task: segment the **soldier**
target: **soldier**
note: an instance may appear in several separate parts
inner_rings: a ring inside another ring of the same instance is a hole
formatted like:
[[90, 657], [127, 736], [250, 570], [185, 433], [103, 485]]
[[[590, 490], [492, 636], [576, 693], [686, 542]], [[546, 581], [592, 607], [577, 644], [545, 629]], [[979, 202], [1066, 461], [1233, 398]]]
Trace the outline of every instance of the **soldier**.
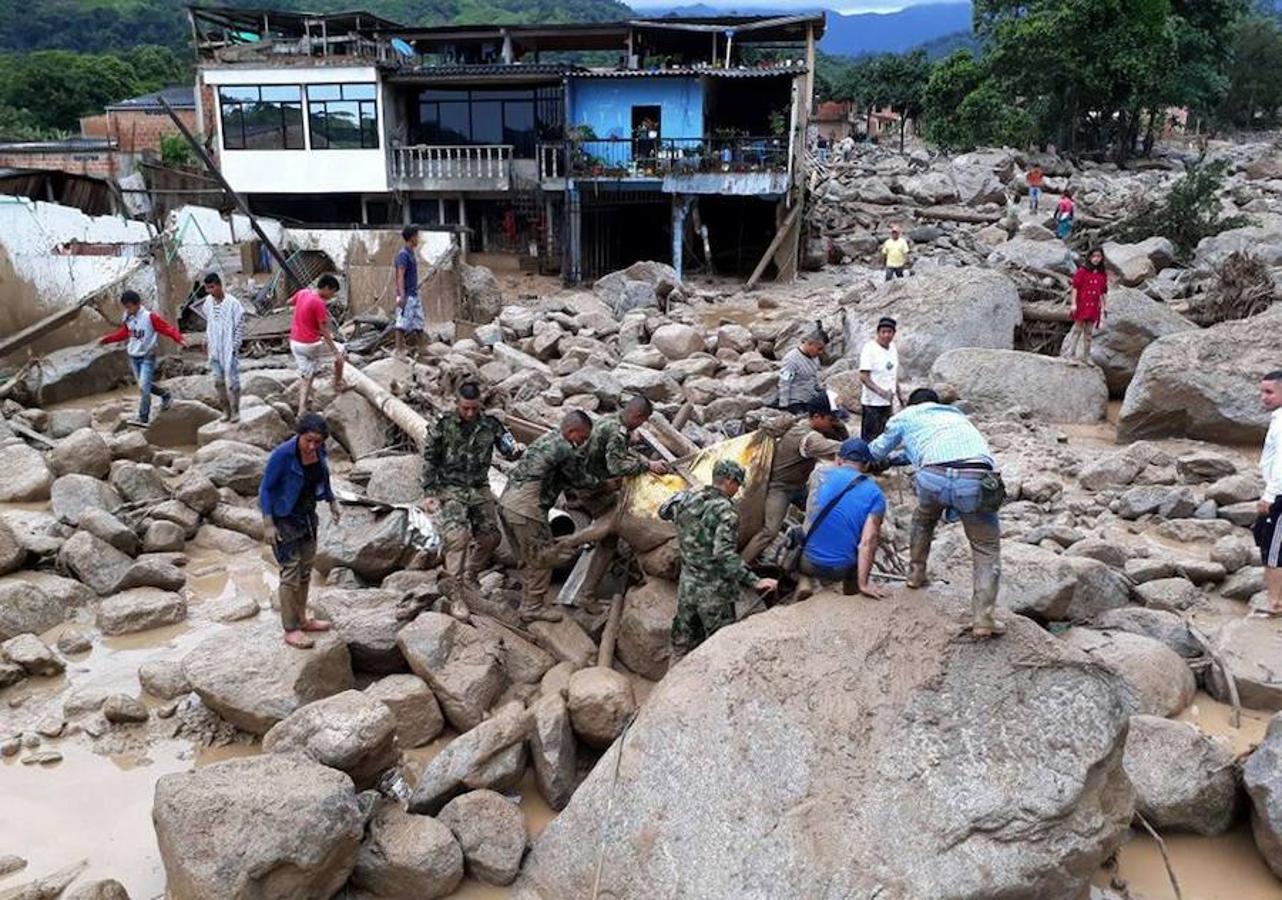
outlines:
[[578, 449], [587, 442], [592, 430], [592, 422], [583, 411], [573, 410], [564, 417], [559, 430], [545, 435], [531, 444], [510, 474], [508, 483], [499, 500], [499, 515], [517, 550], [522, 570], [523, 598], [519, 611], [522, 621], [560, 621], [562, 612], [548, 607], [547, 598], [553, 569], [568, 559], [569, 553], [553, 539], [548, 521], [549, 512], [565, 489], [588, 484]]
[[489, 486], [488, 473], [494, 449], [508, 459], [516, 459], [521, 453], [509, 430], [495, 417], [482, 414], [479, 386], [473, 382], [466, 382], [457, 389], [456, 410], [441, 414], [428, 431], [423, 454], [423, 483], [426, 511], [435, 514], [443, 535], [445, 551], [444, 562], [451, 615], [464, 620], [471, 614], [462, 595], [472, 591], [481, 571], [487, 568], [500, 541], [500, 534], [494, 498]]
[[732, 460], [720, 460], [713, 468], [713, 485], [677, 493], [660, 508], [660, 517], [675, 522], [681, 562], [676, 615], [672, 627], [672, 665], [717, 631], [735, 621], [735, 602], [744, 587], [752, 586], [763, 593], [777, 588], [776, 579], [758, 579], [742, 560], [737, 551], [739, 517], [732, 499], [746, 478], [744, 468]]

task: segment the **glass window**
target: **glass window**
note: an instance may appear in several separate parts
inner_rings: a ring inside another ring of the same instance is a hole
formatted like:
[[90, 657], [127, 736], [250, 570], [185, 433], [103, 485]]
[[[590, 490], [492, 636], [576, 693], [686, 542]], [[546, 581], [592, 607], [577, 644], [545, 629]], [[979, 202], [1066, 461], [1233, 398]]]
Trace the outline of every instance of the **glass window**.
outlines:
[[380, 145], [378, 134], [375, 86], [371, 84], [344, 84], [340, 85], [309, 85], [307, 89], [309, 118], [313, 149], [377, 149]]
[[336, 100], [342, 99], [342, 85], [309, 85], [307, 88], [307, 94], [309, 102]]
[[219, 96], [224, 150], [276, 150], [305, 148], [302, 121], [302, 96], [301, 87], [294, 85], [224, 87], [219, 89]]
[[470, 121], [470, 108], [468, 103], [439, 103], [437, 139], [440, 143], [457, 145], [470, 143], [471, 128]]
[[472, 106], [472, 127], [471, 138], [473, 144], [498, 144], [503, 142], [503, 103], [496, 101], [489, 101], [477, 102], [473, 101]]
[[342, 99], [349, 100], [365, 100], [374, 101], [376, 98], [376, 86], [373, 84], [345, 84], [341, 86]]
[[504, 125], [502, 143], [513, 145], [515, 154], [518, 158], [527, 158], [533, 156], [536, 140], [534, 102], [508, 102], [504, 104]]
[[451, 90], [429, 89], [422, 92], [421, 99], [426, 100], [468, 100], [468, 90]]

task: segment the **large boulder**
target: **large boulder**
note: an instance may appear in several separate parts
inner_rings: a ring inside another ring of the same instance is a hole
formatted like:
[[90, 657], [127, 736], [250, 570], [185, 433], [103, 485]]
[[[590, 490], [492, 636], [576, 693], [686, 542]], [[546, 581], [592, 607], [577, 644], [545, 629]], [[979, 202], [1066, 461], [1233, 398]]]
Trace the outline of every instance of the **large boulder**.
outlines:
[[405, 623], [399, 593], [381, 590], [346, 590], [338, 588], [327, 588], [317, 594], [312, 604], [316, 615], [333, 622], [335, 633], [347, 644], [354, 670], [380, 675], [407, 671], [408, 666], [396, 643], [396, 634]]
[[[159, 447], [187, 447], [206, 442], [199, 440], [203, 427], [220, 419], [220, 411], [212, 406], [198, 400], [176, 399], [168, 409], [156, 411], [144, 432], [149, 443]], [[246, 407], [246, 413], [253, 408]]]
[[130, 364], [122, 345], [104, 345], [92, 343], [60, 349], [43, 355], [38, 366], [27, 375], [27, 385], [32, 395], [39, 397], [42, 404], [47, 406], [69, 400], [101, 393], [129, 380], [131, 376]]
[[91, 428], [81, 428], [59, 441], [50, 454], [49, 460], [55, 475], [79, 474], [98, 479], [106, 478], [109, 473], [112, 458], [110, 449], [102, 436]]
[[[1123, 838], [1132, 814], [1131, 791], [1121, 768], [1128, 713], [1113, 685], [1086, 658], [1027, 621], [1015, 619], [1001, 641], [981, 642], [958, 636], [951, 617], [961, 612], [962, 598], [952, 599], [947, 610], [903, 595], [876, 602], [825, 594], [793, 606], [779, 607], [723, 630], [682, 661], [653, 691], [624, 739], [616, 742], [534, 846], [517, 883], [518, 896], [566, 899], [592, 897], [599, 872], [601, 896], [735, 897], [760, 885], [779, 897], [1004, 897], [1075, 898]], [[598, 868], [602, 822], [607, 823], [608, 865]]]
[[467, 873], [476, 880], [495, 885], [509, 885], [515, 879], [528, 842], [528, 833], [520, 807], [501, 795], [487, 789], [466, 794], [450, 802], [439, 814], [439, 820], [451, 830], [461, 846]]
[[1010, 350], [959, 348], [944, 353], [935, 361], [930, 374], [931, 383], [952, 386], [958, 395], [958, 403], [968, 410], [990, 413], [1001, 413], [1017, 407], [1029, 410], [1045, 422], [1093, 423], [1105, 419], [1109, 391], [1101, 371], [1095, 367], [1041, 354]]
[[372, 468], [370, 478], [366, 488], [366, 494], [369, 499], [377, 502], [391, 504], [403, 504], [416, 502], [423, 498], [422, 479], [423, 460], [417, 455], [400, 456], [379, 458]]
[[592, 288], [599, 298], [619, 319], [632, 310], [656, 307], [661, 299], [668, 296], [674, 289], [682, 287], [680, 278], [672, 267], [665, 264], [651, 261], [640, 261], [625, 269], [611, 273], [596, 281]]
[[[1157, 339], [1169, 335], [1198, 329], [1196, 325], [1162, 303], [1133, 288], [1112, 287], [1108, 296], [1108, 314], [1100, 329], [1095, 332], [1091, 349], [1091, 361], [1103, 371], [1111, 396], [1121, 398], [1131, 382], [1143, 351]], [[1065, 339], [1061, 352], [1067, 352], [1072, 336]]]
[[506, 676], [502, 667], [503, 651], [499, 641], [449, 616], [425, 611], [397, 633], [396, 642], [413, 671], [428, 683], [441, 706], [447, 720], [461, 733], [475, 728], [506, 685]]
[[51, 507], [53, 514], [62, 521], [74, 526], [79, 524], [83, 512], [88, 509], [98, 509], [113, 515], [124, 503], [118, 493], [105, 482], [85, 474], [66, 474], [53, 482], [51, 492]]
[[439, 705], [427, 684], [416, 675], [406, 673], [388, 675], [364, 688], [365, 695], [384, 703], [394, 718], [398, 742], [402, 748], [409, 749], [424, 745], [439, 735], [445, 724]]
[[503, 305], [502, 291], [497, 279], [491, 270], [484, 266], [474, 266], [460, 261], [455, 265], [459, 276], [464, 308], [461, 312], [465, 320], [480, 324], [491, 322], [499, 313]]
[[[1134, 287], [1140, 285], [1163, 269], [1173, 265], [1176, 260], [1176, 248], [1169, 239], [1159, 236], [1155, 236], [1134, 244], [1126, 244], [1109, 241], [1102, 245], [1107, 269], [1116, 276], [1123, 286]], [[1110, 294], [1110, 308], [1112, 302]]]
[[612, 669], [598, 666], [577, 670], [569, 680], [567, 702], [573, 730], [590, 746], [602, 749], [608, 747], [622, 731], [636, 711], [637, 707], [630, 682], [626, 676]]
[[1186, 661], [1165, 645], [1151, 638], [1127, 632], [1099, 631], [1075, 626], [1061, 638], [1064, 642], [1086, 653], [1091, 659], [1117, 679], [1125, 702], [1130, 712], [1137, 715], [1174, 716], [1189, 706], [1196, 691], [1196, 680]]
[[1258, 379], [1277, 365], [1276, 347], [1282, 342], [1282, 312], [1270, 312], [1246, 320], [1225, 322], [1206, 329], [1169, 334], [1154, 341], [1142, 355], [1124, 399], [1118, 422], [1119, 440], [1173, 436], [1223, 443], [1260, 443], [1268, 427], [1268, 413], [1258, 402]]
[[387, 706], [359, 691], [349, 690], [312, 702], [297, 709], [271, 728], [263, 737], [262, 748], [267, 753], [303, 753], [320, 763], [349, 774], [358, 790], [374, 787], [382, 773], [396, 764], [398, 757], [395, 720]]
[[566, 701], [559, 691], [542, 696], [531, 710], [534, 716], [534, 727], [529, 739], [529, 748], [538, 788], [544, 799], [551, 808], [558, 811], [564, 809], [572, 796], [577, 783], [577, 754], [575, 738]]
[[452, 894], [462, 880], [464, 872], [463, 853], [451, 830], [437, 819], [405, 812], [397, 803], [382, 803], [376, 810], [369, 823], [368, 834], [360, 849], [352, 879], [354, 885], [374, 896], [386, 900], [432, 900]]
[[130, 589], [104, 598], [100, 604], [97, 616], [98, 627], [105, 635], [116, 635], [137, 632], [180, 622], [187, 617], [187, 604], [182, 595], [150, 587]]
[[330, 426], [333, 437], [345, 448], [352, 459], [357, 460], [386, 449], [388, 442], [387, 436], [388, 422], [370, 401], [354, 391], [346, 391], [334, 399], [325, 409], [325, 417]]
[[1247, 760], [1243, 768], [1243, 782], [1250, 801], [1252, 829], [1256, 845], [1262, 857], [1277, 876], [1282, 879], [1282, 714], [1276, 714], [1271, 719], [1264, 739]]
[[353, 687], [353, 678], [347, 646], [333, 634], [319, 634], [312, 649], [297, 649], [285, 644], [278, 624], [247, 629], [235, 628], [219, 632], [196, 646], [183, 660], [184, 674], [205, 705], [242, 730], [261, 735], [298, 708]]
[[1005, 266], [1017, 269], [1028, 269], [1057, 272], [1066, 275], [1071, 275], [1075, 269], [1075, 264], [1065, 244], [1057, 240], [1034, 240], [1022, 236], [1018, 236], [993, 248], [987, 261], [990, 266], [998, 267]]
[[660, 680], [667, 671], [671, 648], [671, 625], [676, 613], [676, 587], [671, 581], [650, 577], [644, 584], [628, 591], [624, 599], [616, 647], [619, 659], [632, 671], [652, 681]]
[[864, 343], [873, 337], [878, 319], [886, 315], [896, 317], [899, 327], [897, 344], [904, 376], [918, 378], [926, 376], [938, 357], [948, 350], [964, 347], [1012, 350], [1015, 329], [1022, 321], [1020, 298], [1013, 282], [1001, 273], [986, 269], [972, 267], [931, 269], [911, 279], [898, 279], [880, 286], [870, 297], [860, 300], [856, 292], [843, 299], [845, 314], [845, 344], [849, 357], [856, 358]]
[[1124, 758], [1124, 768], [1136, 792], [1136, 810], [1159, 830], [1178, 829], [1205, 835], [1221, 834], [1232, 826], [1239, 806], [1234, 754], [1190, 724], [1153, 716], [1138, 715], [1131, 718]]
[[0, 452], [6, 463], [0, 470], [0, 503], [13, 502], [36, 502], [50, 499], [50, 493], [54, 480], [53, 474], [40, 453], [18, 438], [0, 439]]
[[6, 521], [0, 518], [0, 576], [13, 572], [21, 567], [25, 560], [28, 552], [26, 547]]
[[514, 780], [518, 781], [524, 772], [524, 742], [535, 726], [535, 713], [522, 709], [519, 701], [503, 705], [493, 716], [449, 743], [442, 751], [427, 762], [420, 773], [408, 802], [408, 809], [414, 813], [435, 814], [449, 801], [465, 791], [487, 788], [505, 789], [515, 786], [501, 762], [506, 759], [517, 758], [523, 765]]
[[402, 559], [412, 552], [405, 540], [406, 512], [398, 510], [379, 517], [362, 511], [348, 510], [339, 523], [333, 521], [327, 507], [320, 510], [321, 524], [315, 566], [322, 575], [328, 575], [333, 568], [347, 568], [369, 582], [378, 582], [398, 569]]
[[267, 755], [233, 760], [161, 777], [156, 784], [152, 816], [166, 877], [167, 895], [175, 900], [257, 900], [263, 898], [327, 898], [336, 894], [353, 872], [365, 824], [350, 777], [299, 755]]
[[237, 422], [227, 422], [217, 418], [200, 426], [197, 432], [197, 443], [202, 447], [222, 440], [238, 442], [269, 451], [290, 438], [294, 433], [274, 407], [266, 405], [244, 406]]
[[237, 441], [217, 440], [201, 447], [194, 456], [193, 468], [204, 475], [218, 487], [227, 487], [241, 495], [253, 495], [257, 493], [266, 464], [268, 453], [263, 449]]
[[1177, 615], [1169, 611], [1130, 606], [1105, 611], [1096, 617], [1092, 624], [1099, 629], [1124, 631], [1149, 637], [1162, 643], [1184, 658], [1193, 659], [1202, 656], [1204, 652], [1201, 646], [1193, 636], [1187, 624]]
[[[1282, 660], [1282, 621], [1242, 618], [1225, 623], [1211, 639], [1216, 653], [1233, 674], [1242, 705], [1250, 709], [1282, 710], [1282, 685], [1278, 678], [1278, 660]], [[1207, 682], [1208, 691], [1221, 702], [1231, 702], [1231, 691], [1218, 664], [1209, 671]]]
[[1198, 268], [1213, 269], [1221, 265], [1234, 253], [1243, 252], [1255, 257], [1270, 266], [1282, 265], [1282, 221], [1274, 220], [1262, 225], [1252, 225], [1223, 231], [1216, 235], [1206, 237], [1199, 242], [1195, 252], [1194, 262]]
[[650, 344], [658, 349], [670, 360], [678, 360], [687, 358], [696, 353], [702, 352], [705, 348], [703, 332], [692, 326], [679, 323], [669, 322], [658, 327], [651, 336]]

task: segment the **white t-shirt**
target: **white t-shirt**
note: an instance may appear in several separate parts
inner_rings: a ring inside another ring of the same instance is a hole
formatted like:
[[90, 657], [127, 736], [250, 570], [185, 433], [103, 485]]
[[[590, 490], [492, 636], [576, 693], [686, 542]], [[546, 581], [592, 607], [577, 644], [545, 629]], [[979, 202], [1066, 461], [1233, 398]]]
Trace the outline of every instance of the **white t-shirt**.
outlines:
[[[859, 360], [859, 372], [869, 371], [873, 382], [878, 387], [894, 395], [898, 378], [899, 362], [897, 350], [893, 342], [889, 348], [884, 348], [874, 339], [866, 342], [862, 347]], [[862, 390], [861, 403], [867, 406], [890, 406], [892, 401], [878, 395], [865, 385]]]

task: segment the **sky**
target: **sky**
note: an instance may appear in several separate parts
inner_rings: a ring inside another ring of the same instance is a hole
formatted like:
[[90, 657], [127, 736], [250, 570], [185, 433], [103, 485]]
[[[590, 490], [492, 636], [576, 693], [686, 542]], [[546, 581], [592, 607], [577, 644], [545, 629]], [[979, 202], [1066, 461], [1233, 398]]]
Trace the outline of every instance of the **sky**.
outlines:
[[845, 13], [864, 12], [890, 12], [910, 6], [923, 5], [929, 3], [950, 2], [950, 0], [624, 0], [635, 9], [678, 6], [696, 2], [703, 2], [713, 6], [731, 6], [735, 8], [764, 7], [779, 9], [795, 6], [799, 8], [825, 7]]

